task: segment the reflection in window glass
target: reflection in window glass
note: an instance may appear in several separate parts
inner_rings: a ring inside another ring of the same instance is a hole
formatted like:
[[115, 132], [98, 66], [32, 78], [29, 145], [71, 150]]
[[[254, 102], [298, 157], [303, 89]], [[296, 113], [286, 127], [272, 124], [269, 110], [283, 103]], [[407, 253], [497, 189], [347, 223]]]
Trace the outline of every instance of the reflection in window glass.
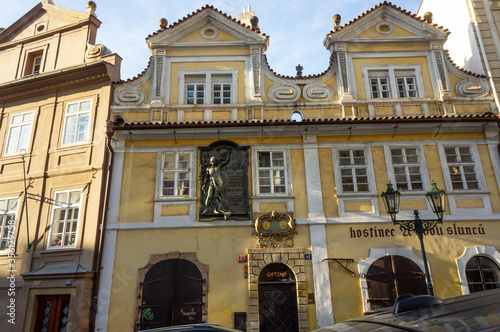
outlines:
[[499, 268], [493, 261], [488, 258], [481, 256], [473, 256], [469, 261], [466, 266], [466, 275], [470, 293], [472, 293], [491, 289], [500, 288], [500, 273]]

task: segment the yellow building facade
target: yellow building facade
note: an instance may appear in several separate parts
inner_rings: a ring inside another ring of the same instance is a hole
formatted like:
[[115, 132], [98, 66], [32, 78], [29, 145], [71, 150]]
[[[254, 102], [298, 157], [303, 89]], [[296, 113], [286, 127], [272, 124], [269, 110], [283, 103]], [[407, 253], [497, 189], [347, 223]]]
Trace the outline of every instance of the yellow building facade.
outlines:
[[106, 127], [112, 94], [112, 81], [119, 80], [120, 58], [101, 45], [95, 45], [96, 32], [101, 23], [95, 16], [95, 3], [89, 1], [86, 13], [58, 7], [46, 0], [38, 4], [12, 25], [0, 32], [0, 235], [0, 304], [1, 308], [0, 331], [93, 331], [93, 300], [97, 295], [96, 273], [102, 241], [98, 226], [103, 222], [105, 190], [107, 185], [108, 151], [106, 145]]
[[500, 259], [497, 235], [500, 223], [500, 160], [498, 150], [498, 110], [487, 78], [456, 67], [442, 47], [450, 33], [436, 24], [384, 2], [344, 26], [338, 20], [323, 42], [332, 55], [325, 73], [304, 77], [298, 67], [296, 77], [285, 77], [274, 72], [265, 61], [270, 39], [258, 28], [258, 20], [250, 10], [240, 15], [237, 20], [209, 5], [170, 25], [161, 20], [160, 29], [146, 38], [152, 57], [146, 70], [134, 79], [116, 83], [110, 117], [113, 122], [113, 161], [96, 328], [111, 331], [130, 331], [197, 322], [215, 323], [248, 331], [310, 331], [392, 304], [397, 296], [406, 293], [426, 294], [423, 254], [417, 236], [392, 223], [380, 196], [390, 180], [401, 193], [400, 219], [412, 219], [416, 208], [422, 219], [436, 218], [424, 196], [431, 188], [431, 180], [447, 192], [444, 222], [427, 232], [424, 239], [430, 273], [436, 296], [445, 298], [500, 285], [498, 279], [486, 280], [470, 275], [499, 276]]

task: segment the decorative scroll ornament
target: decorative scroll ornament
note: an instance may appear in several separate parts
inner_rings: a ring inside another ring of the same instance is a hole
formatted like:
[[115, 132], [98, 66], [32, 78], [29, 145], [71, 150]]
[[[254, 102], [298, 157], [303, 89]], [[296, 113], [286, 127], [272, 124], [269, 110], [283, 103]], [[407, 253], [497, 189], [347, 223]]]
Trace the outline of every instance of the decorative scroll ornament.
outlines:
[[333, 99], [335, 94], [333, 89], [329, 86], [325, 84], [313, 83], [311, 84], [307, 84], [303, 89], [303, 95], [305, 99], [311, 102], [320, 101], [329, 101]]
[[458, 82], [455, 87], [457, 94], [463, 97], [481, 97], [486, 96], [489, 92], [489, 88], [488, 84], [484, 81], [471, 81], [463, 80]]
[[87, 50], [85, 54], [86, 59], [88, 60], [97, 58], [111, 53], [103, 44], [93, 45], [89, 43], [87, 43]]
[[[254, 94], [259, 96], [260, 92], [260, 69], [261, 65], [260, 60], [261, 57], [260, 54], [253, 54], [252, 57], [252, 64], [254, 83]], [[257, 51], [252, 51], [255, 52], [259, 52], [259, 50], [255, 50]]]
[[280, 102], [296, 102], [300, 97], [301, 93], [300, 89], [297, 85], [285, 84], [287, 85], [281, 84], [275, 84], [269, 89], [268, 96], [271, 101], [279, 103]]
[[142, 90], [138, 88], [117, 88], [114, 93], [114, 100], [116, 104], [121, 106], [132, 105], [139, 105], [144, 104], [147, 98], [147, 93]]
[[258, 244], [259, 248], [264, 248], [271, 247], [276, 248], [278, 247], [285, 248], [294, 246], [293, 238], [295, 234], [298, 234], [295, 229], [295, 220], [293, 217], [293, 212], [289, 212], [284, 214], [280, 214], [273, 210], [272, 212], [263, 214], [255, 213], [254, 222], [254, 235], [256, 235], [258, 239]]

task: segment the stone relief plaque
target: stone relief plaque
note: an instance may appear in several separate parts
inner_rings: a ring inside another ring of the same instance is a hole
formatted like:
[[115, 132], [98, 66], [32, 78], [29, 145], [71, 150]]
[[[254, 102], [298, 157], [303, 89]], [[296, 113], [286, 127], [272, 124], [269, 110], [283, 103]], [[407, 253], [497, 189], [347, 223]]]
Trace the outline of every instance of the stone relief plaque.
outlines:
[[199, 147], [200, 153], [200, 172], [199, 177], [200, 189], [199, 220], [204, 221], [236, 219], [244, 219], [248, 220], [250, 217], [250, 212], [248, 192], [248, 147], [240, 147], [236, 143], [229, 141], [217, 141], [207, 147]]

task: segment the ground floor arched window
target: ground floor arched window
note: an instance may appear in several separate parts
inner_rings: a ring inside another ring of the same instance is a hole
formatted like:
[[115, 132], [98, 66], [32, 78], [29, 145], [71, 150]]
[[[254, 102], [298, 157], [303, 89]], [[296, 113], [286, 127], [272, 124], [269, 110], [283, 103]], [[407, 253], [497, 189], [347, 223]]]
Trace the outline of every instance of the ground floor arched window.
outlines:
[[478, 292], [487, 290], [491, 289], [500, 288], [500, 271], [498, 265], [490, 259], [486, 257], [482, 256], [474, 256], [467, 262], [466, 269], [466, 274], [467, 282], [469, 289], [470, 293]]
[[395, 301], [399, 295], [407, 294], [422, 295], [428, 293], [426, 284], [425, 275], [417, 264], [410, 259], [402, 256], [394, 255], [390, 255], [375, 260], [370, 266], [365, 276], [368, 290], [368, 301], [372, 310], [394, 305]]

